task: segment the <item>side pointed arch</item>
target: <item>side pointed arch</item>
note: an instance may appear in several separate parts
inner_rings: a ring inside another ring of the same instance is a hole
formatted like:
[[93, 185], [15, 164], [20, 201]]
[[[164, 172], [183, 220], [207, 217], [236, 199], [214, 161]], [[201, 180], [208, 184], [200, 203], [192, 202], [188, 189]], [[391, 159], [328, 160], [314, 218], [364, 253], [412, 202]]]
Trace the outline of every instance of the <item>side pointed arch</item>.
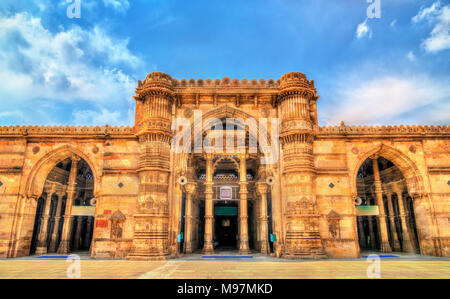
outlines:
[[100, 178], [101, 174], [100, 171], [86, 154], [74, 147], [69, 145], [65, 145], [48, 153], [39, 160], [33, 167], [28, 176], [24, 191], [23, 193], [29, 197], [38, 198], [43, 190], [46, 179], [53, 168], [60, 162], [74, 155], [78, 156], [86, 162], [92, 170], [94, 178], [94, 197], [97, 194], [100, 187]]
[[405, 179], [409, 194], [414, 197], [416, 195], [423, 194], [425, 191], [424, 181], [422, 176], [419, 170], [414, 162], [406, 155], [400, 151], [396, 149], [385, 144], [381, 144], [366, 152], [358, 161], [351, 174], [351, 194], [356, 196], [357, 192], [357, 174], [360, 168], [364, 162], [370, 157], [374, 155], [378, 155], [392, 162], [402, 173]]

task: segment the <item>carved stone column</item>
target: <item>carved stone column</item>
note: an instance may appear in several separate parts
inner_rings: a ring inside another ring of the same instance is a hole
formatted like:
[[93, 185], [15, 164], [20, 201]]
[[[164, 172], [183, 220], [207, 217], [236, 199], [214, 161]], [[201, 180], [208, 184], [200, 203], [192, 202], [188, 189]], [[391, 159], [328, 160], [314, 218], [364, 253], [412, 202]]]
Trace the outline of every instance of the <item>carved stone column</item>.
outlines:
[[374, 231], [373, 227], [374, 223], [373, 218], [372, 216], [368, 216], [369, 235], [370, 237], [369, 248], [372, 249], [377, 249], [375, 248], [376, 244], [376, 240]]
[[387, 198], [389, 215], [390, 225], [393, 238], [393, 247], [394, 251], [401, 251], [401, 249], [398, 235], [397, 230], [395, 223], [395, 218], [393, 206], [392, 201], [392, 193], [390, 192], [388, 193], [387, 194]]
[[74, 238], [74, 242], [73, 244], [74, 248], [72, 249], [76, 250], [79, 250], [81, 243], [80, 238], [81, 240], [81, 231], [83, 218], [82, 216], [78, 216], [76, 217], [77, 223]]
[[174, 100], [173, 82], [171, 76], [158, 72], [148, 74], [144, 82], [139, 81], [135, 96], [136, 102], [135, 132], [139, 139], [140, 152], [138, 166], [139, 190], [134, 218], [135, 222], [135, 228], [132, 246], [127, 258], [134, 260], [155, 260], [168, 258], [169, 228], [169, 206], [168, 197], [170, 166], [170, 153], [173, 134], [171, 129], [172, 111]]
[[81, 159], [77, 156], [71, 157], [72, 163], [69, 176], [69, 181], [67, 189], [67, 195], [63, 227], [62, 235], [60, 244], [57, 252], [63, 254], [67, 254], [70, 249], [70, 240], [72, 221], [73, 217], [71, 215], [73, 200], [75, 196], [77, 183], [76, 182], [78, 163]]
[[184, 251], [186, 253], [192, 253], [193, 227], [194, 222], [193, 213], [193, 197], [195, 193], [197, 184], [189, 181], [185, 186], [186, 194], [185, 213], [184, 246], [185, 246]]
[[364, 229], [363, 220], [364, 220], [362, 216], [359, 216], [357, 222], [358, 220], [359, 236], [359, 240], [360, 248], [361, 248], [365, 249], [367, 245], [366, 240], [365, 232]]
[[203, 252], [206, 254], [214, 254], [213, 233], [214, 204], [212, 199], [213, 195], [213, 154], [206, 154], [206, 170], [205, 193], [205, 220], [204, 241], [204, 245]]
[[267, 192], [268, 190], [267, 183], [263, 182], [258, 182], [256, 185], [258, 195], [260, 196], [260, 201], [259, 205], [260, 209], [260, 217], [259, 221], [260, 229], [259, 228], [260, 234], [260, 249], [262, 253], [266, 255], [270, 254], [270, 249], [268, 239], [268, 225], [267, 202]]
[[55, 220], [53, 230], [51, 237], [51, 243], [50, 241], [49, 251], [52, 252], [56, 252], [56, 251], [58, 247], [57, 241], [58, 243], [58, 235], [60, 223], [61, 215], [61, 211], [63, 198], [63, 194], [59, 193], [56, 193], [57, 199], [57, 206], [55, 214]]
[[49, 214], [52, 197], [53, 191], [53, 189], [47, 193], [46, 194], [45, 201], [44, 212], [42, 217], [40, 230], [38, 238], [38, 242], [36, 250], [36, 254], [39, 255], [47, 253], [47, 239], [48, 235], [47, 234], [49, 219]]
[[239, 182], [240, 187], [239, 196], [240, 194], [239, 217], [240, 217], [239, 252], [241, 254], [248, 254], [250, 251], [249, 246], [248, 223], [248, 204], [247, 200], [248, 198], [247, 181], [246, 154], [240, 154], [239, 156], [240, 162], [239, 167], [240, 167], [239, 171], [240, 183]]
[[93, 217], [89, 216], [87, 217], [86, 226], [86, 230], [83, 243], [83, 247], [89, 249], [91, 239], [91, 235], [92, 223]]
[[317, 129], [313, 108], [318, 97], [313, 82], [308, 80], [303, 73], [289, 73], [282, 76], [280, 80], [280, 93], [277, 100], [281, 117], [281, 126], [280, 139], [283, 150], [283, 190], [285, 201], [286, 233], [284, 258], [326, 258], [323, 248], [319, 230], [319, 219], [315, 191], [315, 172], [313, 160], [313, 144]]
[[413, 244], [410, 237], [410, 232], [408, 228], [408, 225], [406, 221], [406, 216], [405, 218], [406, 213], [405, 206], [403, 202], [403, 198], [402, 194], [401, 189], [394, 185], [394, 192], [397, 196], [397, 198], [399, 209], [401, 223], [402, 233], [402, 247], [404, 252], [411, 253], [415, 252]]
[[392, 252], [390, 245], [388, 241], [388, 236], [386, 220], [385, 209], [383, 201], [381, 183], [379, 170], [378, 165], [378, 156], [374, 156], [370, 158], [372, 158], [372, 162], [374, 174], [375, 193], [376, 197], [376, 202], [379, 208], [379, 218], [378, 216], [380, 229], [381, 247], [379, 251], [387, 253]]

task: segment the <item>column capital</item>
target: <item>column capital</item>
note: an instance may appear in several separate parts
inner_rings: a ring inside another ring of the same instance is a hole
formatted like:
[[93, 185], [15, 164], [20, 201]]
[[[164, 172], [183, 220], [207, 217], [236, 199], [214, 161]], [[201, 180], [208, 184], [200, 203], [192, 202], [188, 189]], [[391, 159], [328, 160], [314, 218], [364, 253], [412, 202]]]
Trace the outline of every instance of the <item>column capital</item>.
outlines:
[[266, 182], [257, 182], [256, 185], [256, 191], [258, 195], [265, 195], [267, 193], [268, 187]]
[[192, 195], [195, 193], [197, 186], [197, 184], [193, 182], [189, 182], [187, 183], [186, 183], [184, 187], [187, 194]]
[[214, 154], [212, 153], [205, 153], [204, 156], [207, 161], [212, 161], [214, 157]]
[[243, 152], [239, 153], [238, 152], [237, 156], [240, 160], [243, 159], [247, 159], [249, 156], [250, 155], [246, 152], [241, 153]]
[[396, 192], [398, 196], [401, 196], [403, 192], [404, 189], [402, 185], [399, 184], [401, 183], [395, 182], [392, 185], [392, 189], [395, 194]]
[[368, 157], [372, 160], [376, 160], [380, 157], [379, 154], [374, 154]]
[[70, 158], [73, 164], [74, 163], [78, 163], [81, 159], [79, 156], [75, 155], [74, 155]]

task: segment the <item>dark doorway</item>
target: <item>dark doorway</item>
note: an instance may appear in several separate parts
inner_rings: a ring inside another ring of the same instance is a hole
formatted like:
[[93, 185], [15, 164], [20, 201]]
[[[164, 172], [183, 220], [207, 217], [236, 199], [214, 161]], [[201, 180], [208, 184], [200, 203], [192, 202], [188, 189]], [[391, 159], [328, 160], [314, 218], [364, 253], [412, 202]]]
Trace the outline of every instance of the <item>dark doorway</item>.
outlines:
[[238, 225], [238, 211], [237, 204], [223, 203], [217, 203], [215, 206], [214, 231], [214, 236], [215, 248], [222, 249], [231, 250], [235, 250], [237, 247]]
[[235, 249], [237, 245], [237, 216], [216, 216], [215, 222], [216, 240], [215, 239], [218, 248], [231, 248]]

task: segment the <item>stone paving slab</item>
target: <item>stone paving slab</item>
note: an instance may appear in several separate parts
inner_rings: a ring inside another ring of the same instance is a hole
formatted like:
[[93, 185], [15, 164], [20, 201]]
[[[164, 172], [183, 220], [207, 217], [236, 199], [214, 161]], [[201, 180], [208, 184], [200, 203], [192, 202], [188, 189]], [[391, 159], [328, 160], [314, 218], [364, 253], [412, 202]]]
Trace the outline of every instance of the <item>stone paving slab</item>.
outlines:
[[[143, 261], [109, 260], [80, 260], [81, 278], [139, 278], [218, 279], [265, 279], [308, 278], [367, 278], [366, 272], [369, 264], [366, 260], [356, 259], [352, 261], [338, 261], [334, 260], [285, 262], [267, 261], [254, 262], [250, 261], [221, 261], [209, 260], [205, 261], [193, 260]], [[67, 270], [70, 263], [64, 260], [2, 259], [0, 263], [0, 278], [50, 278], [63, 279], [67, 278]], [[381, 278], [437, 278], [450, 279], [450, 261], [439, 260], [381, 260]]]

